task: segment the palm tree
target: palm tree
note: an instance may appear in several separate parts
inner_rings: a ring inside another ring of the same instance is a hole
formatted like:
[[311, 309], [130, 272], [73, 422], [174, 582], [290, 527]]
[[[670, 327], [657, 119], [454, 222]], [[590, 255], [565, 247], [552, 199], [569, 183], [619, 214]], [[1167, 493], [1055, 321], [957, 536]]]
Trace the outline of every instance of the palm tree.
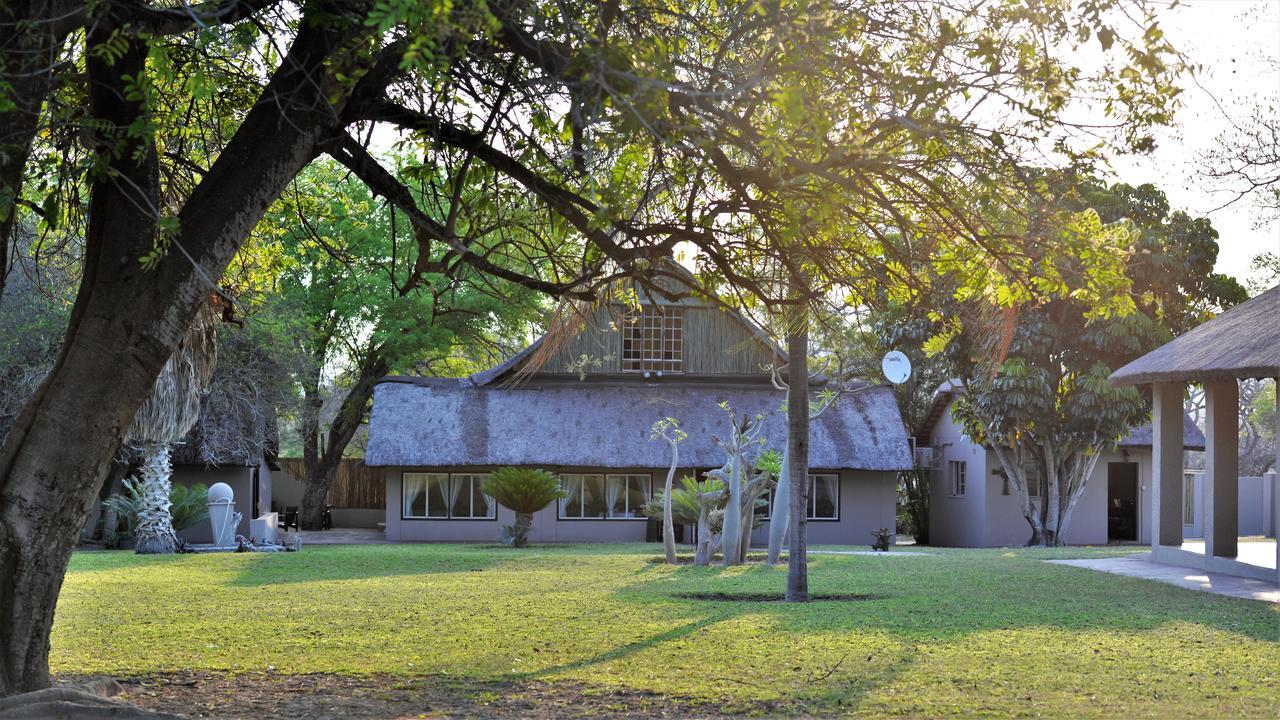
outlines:
[[171, 446], [187, 434], [199, 419], [202, 393], [209, 383], [216, 360], [216, 337], [213, 312], [201, 310], [155, 381], [152, 392], [139, 409], [126, 435], [126, 442], [138, 447], [142, 460], [140, 470], [143, 488], [134, 535], [136, 552], [140, 554], [161, 554], [174, 552], [178, 546], [170, 512]]
[[556, 476], [547, 471], [527, 468], [505, 467], [494, 470], [482, 484], [481, 491], [495, 499], [500, 504], [516, 513], [516, 524], [510, 528], [512, 547], [527, 547], [527, 538], [534, 514], [554, 502], [566, 496]]

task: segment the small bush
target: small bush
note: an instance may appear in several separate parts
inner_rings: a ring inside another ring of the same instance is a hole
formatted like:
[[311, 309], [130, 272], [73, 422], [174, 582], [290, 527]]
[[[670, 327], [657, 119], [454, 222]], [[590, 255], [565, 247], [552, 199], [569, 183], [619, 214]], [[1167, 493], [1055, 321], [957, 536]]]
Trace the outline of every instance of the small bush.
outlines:
[[[208, 509], [207, 488], [201, 484], [191, 486], [177, 485], [172, 486], [169, 495], [171, 505], [170, 510], [171, 522], [175, 532], [184, 530], [208, 519]], [[116, 510], [118, 521], [124, 525], [124, 536], [132, 537], [137, 523], [138, 513], [144, 491], [142, 481], [135, 478], [125, 478], [122, 482], [122, 493], [111, 496], [105, 503]]]
[[505, 467], [493, 471], [481, 486], [481, 491], [492, 497], [501, 505], [516, 513], [516, 523], [512, 526], [504, 526], [499, 541], [513, 547], [526, 547], [528, 531], [531, 526], [533, 514], [566, 496], [558, 477], [547, 471], [529, 468]]

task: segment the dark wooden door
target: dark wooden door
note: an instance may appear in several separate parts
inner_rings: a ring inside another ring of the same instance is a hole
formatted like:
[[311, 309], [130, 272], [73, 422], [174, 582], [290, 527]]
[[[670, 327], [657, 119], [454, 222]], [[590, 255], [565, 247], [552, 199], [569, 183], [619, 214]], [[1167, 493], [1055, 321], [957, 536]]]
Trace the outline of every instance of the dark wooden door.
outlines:
[[1108, 538], [1109, 542], [1138, 541], [1138, 508], [1139, 492], [1137, 463], [1119, 463], [1108, 463]]

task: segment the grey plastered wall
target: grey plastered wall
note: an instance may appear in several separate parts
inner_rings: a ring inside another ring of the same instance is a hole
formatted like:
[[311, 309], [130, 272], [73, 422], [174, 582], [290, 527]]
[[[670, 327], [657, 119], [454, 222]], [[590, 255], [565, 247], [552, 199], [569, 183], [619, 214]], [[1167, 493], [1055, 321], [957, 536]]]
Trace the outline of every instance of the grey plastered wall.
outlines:
[[[983, 481], [989, 474], [987, 452], [967, 439], [960, 427], [947, 412], [940, 418], [932, 434], [931, 443], [934, 453], [934, 467], [930, 473], [930, 543], [939, 546], [968, 547], [981, 546], [987, 542], [985, 534], [987, 483]], [[967, 493], [963, 496], [952, 495], [952, 480], [949, 474], [950, 461], [962, 461], [966, 463]]]
[[[220, 481], [230, 486], [234, 494], [235, 511], [241, 513], [242, 517], [235, 533], [248, 537], [250, 533], [250, 522], [253, 514], [251, 505], [252, 501], [254, 468], [237, 466], [202, 467], [198, 466], [180, 466], [175, 468], [171, 480], [174, 485], [191, 485], [202, 484], [208, 487]], [[212, 530], [209, 522], [205, 521], [178, 533], [184, 541], [194, 543], [212, 543]]]
[[[840, 520], [809, 522], [808, 541], [814, 544], [870, 544], [872, 530], [883, 527], [893, 530], [896, 517], [896, 475], [890, 472], [842, 471], [840, 475]], [[514, 523], [514, 513], [499, 506], [496, 520], [402, 519], [402, 468], [387, 468], [386, 539], [396, 541], [446, 542], [492, 542], [497, 538], [501, 525]], [[535, 514], [530, 536], [530, 542], [639, 542], [645, 539], [646, 523], [645, 519], [559, 519], [557, 507], [553, 505]], [[665, 485], [666, 470], [650, 469], [646, 470], [611, 470], [607, 472], [643, 472], [652, 475], [654, 491]], [[767, 543], [767, 523], [753, 533], [753, 544]], [[561, 472], [606, 472], [600, 469], [564, 468]], [[451, 471], [484, 472], [473, 468]], [[676, 478], [693, 472], [682, 469]], [[450, 469], [430, 470], [444, 473]]]
[[[1150, 507], [1151, 449], [1130, 449], [1127, 456], [1117, 451], [1104, 453], [1099, 459], [1072, 514], [1067, 530], [1066, 543], [1076, 545], [1099, 545], [1108, 543], [1109, 464], [1114, 463], [1134, 462], [1138, 467], [1138, 506], [1137, 510], [1138, 542], [1150, 543]], [[986, 533], [983, 546], [993, 547], [1025, 544], [1031, 533], [1030, 526], [1023, 516], [1017, 494], [1002, 495], [1003, 479], [989, 470], [987, 477], [987, 506]], [[987, 451], [989, 467], [998, 469], [998, 463], [992, 452]]]

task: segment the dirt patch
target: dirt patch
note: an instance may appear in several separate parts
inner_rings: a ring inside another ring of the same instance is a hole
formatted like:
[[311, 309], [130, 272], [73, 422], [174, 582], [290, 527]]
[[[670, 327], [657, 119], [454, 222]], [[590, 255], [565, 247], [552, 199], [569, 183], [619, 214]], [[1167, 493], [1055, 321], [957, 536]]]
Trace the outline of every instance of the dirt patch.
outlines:
[[[729, 592], [686, 592], [673, 594], [677, 598], [693, 600], [725, 602], [780, 602], [784, 601], [784, 595], [780, 593], [748, 592], [735, 593]], [[852, 601], [864, 601], [881, 599], [882, 596], [869, 594], [835, 593], [810, 593], [810, 601], [833, 601], [837, 602]]]
[[[501, 683], [462, 682], [435, 676], [411, 678], [378, 675], [363, 677], [323, 674], [292, 675], [256, 672], [232, 675], [204, 672], [182, 672], [116, 678], [125, 689], [119, 698], [143, 708], [195, 718], [255, 718], [360, 720], [370, 718], [438, 718], [461, 717], [509, 718], [583, 718], [588, 717], [641, 718], [664, 717], [729, 718], [719, 706], [632, 690], [602, 690], [577, 684], [536, 681]], [[752, 714], [769, 714], [773, 709], [770, 705], [740, 709]], [[72, 676], [58, 678], [59, 683], [72, 683], [83, 679]]]

